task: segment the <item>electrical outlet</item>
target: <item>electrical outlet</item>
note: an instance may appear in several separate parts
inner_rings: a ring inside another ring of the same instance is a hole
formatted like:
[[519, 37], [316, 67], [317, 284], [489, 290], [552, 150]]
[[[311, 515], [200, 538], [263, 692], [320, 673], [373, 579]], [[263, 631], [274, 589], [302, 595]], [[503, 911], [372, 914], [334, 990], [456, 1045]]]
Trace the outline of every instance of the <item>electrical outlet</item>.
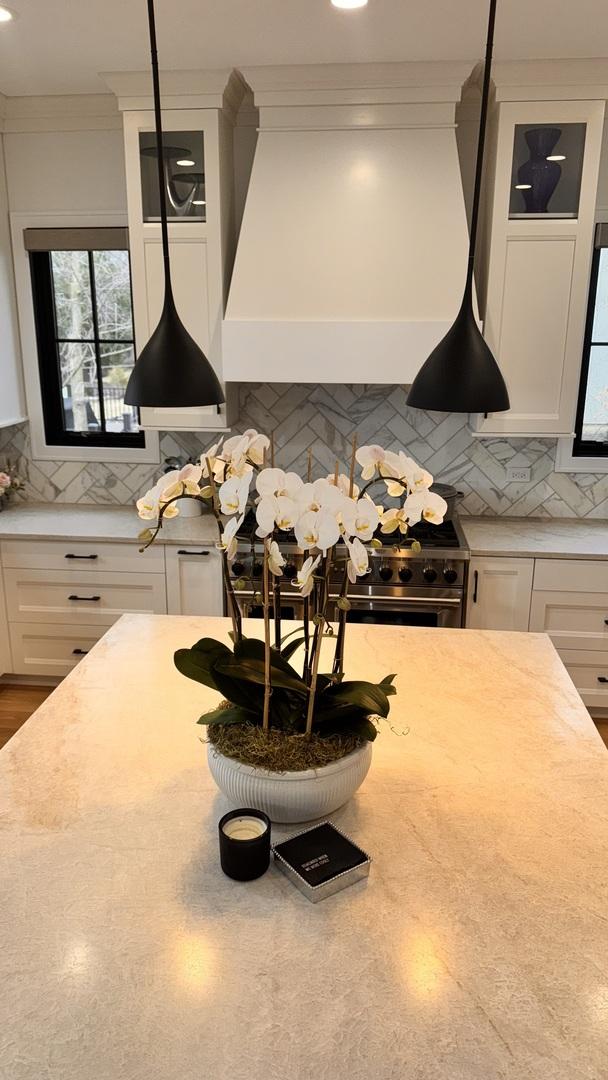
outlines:
[[507, 466], [506, 472], [507, 476], [507, 481], [512, 482], [529, 482], [531, 477], [531, 468], [529, 467]]

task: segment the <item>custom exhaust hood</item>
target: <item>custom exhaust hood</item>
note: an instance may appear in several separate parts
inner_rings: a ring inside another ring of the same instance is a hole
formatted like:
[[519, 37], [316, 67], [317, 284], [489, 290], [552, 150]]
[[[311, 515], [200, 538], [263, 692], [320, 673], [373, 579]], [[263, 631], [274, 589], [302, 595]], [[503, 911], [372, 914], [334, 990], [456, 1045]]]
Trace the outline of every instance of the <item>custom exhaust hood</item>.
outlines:
[[452, 323], [461, 301], [468, 242], [468, 230], [456, 138], [455, 109], [472, 65], [448, 63], [410, 63], [378, 65], [329, 65], [243, 69], [242, 74], [252, 89], [260, 117], [259, 134], [223, 326], [223, 375], [227, 381], [409, 382]]

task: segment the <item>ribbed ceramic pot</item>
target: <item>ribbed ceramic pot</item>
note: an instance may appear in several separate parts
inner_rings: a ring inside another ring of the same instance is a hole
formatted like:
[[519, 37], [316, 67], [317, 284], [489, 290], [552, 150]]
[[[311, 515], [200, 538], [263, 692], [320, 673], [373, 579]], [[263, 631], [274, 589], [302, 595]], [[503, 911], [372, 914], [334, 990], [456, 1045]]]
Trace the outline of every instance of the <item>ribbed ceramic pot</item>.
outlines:
[[243, 764], [218, 752], [212, 744], [208, 744], [208, 762], [211, 773], [220, 790], [237, 806], [249, 807], [265, 812], [274, 823], [290, 823], [310, 821], [327, 816], [348, 801], [361, 785], [370, 767], [372, 754], [372, 744], [368, 742], [343, 758], [317, 769], [278, 773]]

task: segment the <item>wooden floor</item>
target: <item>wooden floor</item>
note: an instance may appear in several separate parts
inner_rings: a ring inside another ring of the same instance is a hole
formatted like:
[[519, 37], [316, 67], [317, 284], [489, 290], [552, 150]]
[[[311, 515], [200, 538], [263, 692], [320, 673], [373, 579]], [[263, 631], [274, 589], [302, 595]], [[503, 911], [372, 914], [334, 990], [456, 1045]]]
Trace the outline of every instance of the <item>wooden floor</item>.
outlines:
[[0, 685], [0, 747], [2, 747], [38, 707], [52, 692], [53, 687], [33, 687], [5, 685]]
[[[8, 685], [0, 685], [0, 747], [2, 747], [38, 707], [52, 692], [53, 687], [32, 687]], [[608, 720], [595, 721], [600, 735], [608, 748]]]

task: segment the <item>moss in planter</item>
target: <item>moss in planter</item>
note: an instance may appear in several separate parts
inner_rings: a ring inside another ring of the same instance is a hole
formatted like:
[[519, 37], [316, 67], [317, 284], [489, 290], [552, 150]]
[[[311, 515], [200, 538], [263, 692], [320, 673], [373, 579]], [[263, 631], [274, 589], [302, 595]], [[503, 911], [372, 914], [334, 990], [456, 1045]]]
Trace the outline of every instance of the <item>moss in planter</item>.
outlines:
[[234, 724], [227, 725], [213, 724], [208, 727], [208, 740], [222, 754], [245, 764], [276, 772], [299, 771], [322, 767], [342, 758], [364, 744], [365, 739], [354, 735], [335, 735], [324, 738], [313, 735], [309, 742], [303, 735], [288, 735], [271, 729], [267, 734], [259, 726]]

